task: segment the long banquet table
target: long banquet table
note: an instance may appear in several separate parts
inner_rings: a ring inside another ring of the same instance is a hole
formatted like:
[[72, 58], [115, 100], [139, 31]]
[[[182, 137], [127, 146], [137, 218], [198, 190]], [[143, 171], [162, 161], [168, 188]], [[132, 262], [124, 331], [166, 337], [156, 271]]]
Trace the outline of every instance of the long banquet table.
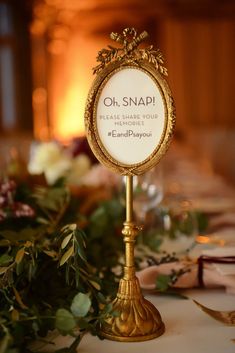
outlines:
[[[146, 293], [145, 297], [155, 305], [161, 314], [166, 327], [165, 333], [161, 336], [153, 340], [135, 343], [124, 343], [106, 340], [101, 340], [94, 336], [88, 334], [83, 338], [77, 352], [84, 353], [133, 353], [235, 353], [235, 326], [229, 326], [212, 318], [200, 309], [193, 301], [194, 299], [205, 306], [215, 310], [228, 311], [235, 311], [235, 295], [226, 293], [225, 289], [189, 289], [180, 291], [190, 299], [186, 300], [171, 296]], [[215, 240], [219, 240], [223, 239], [230, 242], [232, 237], [234, 241], [235, 229], [235, 190], [228, 185], [221, 176], [204, 173], [195, 162], [193, 158], [178, 158], [177, 149], [170, 156], [167, 165], [171, 167], [170, 170], [165, 170], [165, 176], [168, 176], [166, 182], [175, 186], [179, 189], [178, 192], [182, 194], [187, 198], [191, 200], [193, 206], [197, 209], [201, 210], [210, 215], [210, 225], [217, 228], [220, 227], [212, 235]], [[64, 337], [58, 337], [55, 341], [59, 349], [69, 343]], [[229, 230], [224, 222], [229, 222]], [[181, 157], [181, 150], [178, 155]], [[228, 239], [225, 237], [229, 235]]]
[[[205, 289], [193, 289], [181, 292], [189, 298], [188, 300], [180, 299], [176, 297], [161, 295], [146, 295], [145, 297], [153, 303], [157, 307], [161, 314], [166, 327], [165, 333], [161, 336], [155, 339], [148, 341], [133, 343], [125, 343], [106, 340], [102, 340], [92, 335], [88, 334], [83, 338], [77, 352], [84, 353], [133, 353], [194, 353], [235, 353], [235, 326], [228, 326], [212, 318], [205, 313], [194, 303], [192, 299], [196, 300], [202, 304], [213, 309], [227, 311], [235, 310], [235, 296], [227, 294], [224, 290], [216, 289], [211, 290]], [[68, 340], [64, 337], [60, 336], [55, 341], [57, 347], [60, 348], [69, 344]]]
[[[200, 309], [193, 301], [194, 299], [205, 306], [215, 310], [227, 311], [234, 311], [234, 322], [235, 320], [235, 295], [226, 293], [225, 289], [201, 289], [193, 288], [179, 292], [190, 298], [186, 300], [171, 296], [145, 293], [145, 297], [155, 305], [161, 314], [166, 327], [165, 333], [158, 338], [148, 341], [132, 343], [125, 343], [100, 339], [89, 334], [85, 335], [78, 348], [78, 352], [85, 353], [154, 353], [235, 353], [235, 326], [229, 326], [212, 318]], [[210, 236], [216, 242], [224, 241], [234, 247], [235, 231], [235, 192], [234, 187], [231, 188], [221, 176], [205, 173], [198, 166], [190, 155], [184, 159], [181, 152], [176, 149], [169, 155], [167, 163], [164, 167], [165, 177], [165, 184], [169, 185], [183, 197], [189, 200], [194, 208], [204, 212], [209, 215]], [[71, 345], [71, 339], [61, 336], [53, 337], [54, 345], [50, 351]]]

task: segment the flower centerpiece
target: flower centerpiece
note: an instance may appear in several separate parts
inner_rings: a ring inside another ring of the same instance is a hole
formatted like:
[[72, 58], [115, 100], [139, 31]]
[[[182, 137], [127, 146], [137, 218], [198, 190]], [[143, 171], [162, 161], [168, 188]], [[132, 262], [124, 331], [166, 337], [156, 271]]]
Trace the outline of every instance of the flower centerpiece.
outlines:
[[[23, 180], [17, 175], [11, 175], [12, 179], [2, 179], [0, 183], [0, 346], [0, 352], [30, 352], [29, 343], [34, 340], [44, 340], [50, 331], [56, 329], [63, 334], [69, 334], [75, 337], [69, 352], [75, 352], [83, 333], [88, 330], [95, 333], [97, 326], [107, 312], [113, 310], [104, 297], [111, 296], [117, 281], [111, 267], [118, 262], [118, 254], [121, 249], [121, 239], [118, 233], [122, 221], [123, 207], [111, 191], [102, 191], [101, 187], [109, 178], [100, 165], [94, 162], [87, 154], [77, 150], [82, 147], [75, 142], [67, 148], [55, 142], [51, 142], [34, 145], [28, 167], [29, 175]], [[108, 238], [116, 230], [116, 236]]]
[[[11, 178], [5, 176], [0, 181], [0, 353], [28, 353], [32, 351], [31, 341], [40, 341], [48, 344], [48, 333], [54, 330], [63, 335], [70, 335], [73, 339], [70, 347], [58, 352], [75, 352], [84, 333], [89, 330], [92, 334], [98, 334], [99, 325], [107, 314], [117, 315], [108, 302], [115, 294], [121, 273], [116, 269], [122, 260], [123, 246], [121, 234], [125, 210], [119, 186], [120, 178], [96, 162], [85, 139], [75, 139], [69, 146], [63, 146], [55, 141], [38, 144], [33, 144], [28, 166], [28, 174], [24, 174], [24, 179], [17, 174], [11, 173]], [[182, 271], [172, 277], [166, 276], [158, 283], [159, 289], [168, 288], [169, 281], [173, 283]], [[157, 251], [160, 243], [156, 241], [157, 247], [153, 248], [153, 236], [143, 238], [151, 249]], [[177, 261], [176, 257], [164, 254], [160, 262]], [[16, 167], [16, 171], [23, 170]]]

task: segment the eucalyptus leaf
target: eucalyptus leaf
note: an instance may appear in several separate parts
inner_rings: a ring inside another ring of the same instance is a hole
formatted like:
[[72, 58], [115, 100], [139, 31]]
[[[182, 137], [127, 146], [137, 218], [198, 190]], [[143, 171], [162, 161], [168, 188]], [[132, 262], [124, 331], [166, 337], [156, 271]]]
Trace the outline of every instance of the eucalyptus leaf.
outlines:
[[76, 224], [68, 224], [64, 226], [61, 230], [62, 232], [67, 231], [71, 231], [72, 232], [76, 230], [77, 226]]
[[75, 317], [84, 317], [89, 312], [91, 305], [91, 301], [89, 295], [82, 293], [78, 293], [74, 298], [71, 305], [71, 311]]
[[62, 309], [58, 309], [56, 313], [56, 318], [55, 325], [57, 329], [63, 332], [69, 332], [73, 330], [76, 326], [76, 322], [72, 314], [68, 310], [61, 308]]
[[74, 246], [72, 245], [63, 255], [60, 261], [60, 266], [61, 266], [66, 262], [67, 262], [70, 257], [74, 254]]
[[73, 234], [72, 233], [68, 235], [63, 239], [61, 246], [62, 249], [64, 249], [68, 244], [71, 239]]
[[93, 287], [99, 291], [101, 290], [101, 288], [100, 284], [95, 281], [91, 280], [88, 281], [92, 284]]
[[78, 243], [76, 248], [77, 252], [81, 258], [82, 260], [86, 261], [86, 254], [84, 250], [84, 242], [83, 244], [84, 240], [81, 238], [79, 237], [81, 236], [77, 236], [77, 243]]

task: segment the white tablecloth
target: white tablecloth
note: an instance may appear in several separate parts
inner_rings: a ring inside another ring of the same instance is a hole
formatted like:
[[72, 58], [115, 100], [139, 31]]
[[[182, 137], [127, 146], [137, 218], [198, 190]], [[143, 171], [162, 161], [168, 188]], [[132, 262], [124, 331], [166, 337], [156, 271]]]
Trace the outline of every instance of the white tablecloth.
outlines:
[[[228, 326], [215, 320], [200, 310], [192, 300], [184, 300], [172, 297], [153, 295], [146, 295], [146, 298], [152, 302], [157, 307], [161, 314], [166, 327], [165, 333], [161, 336], [153, 340], [135, 343], [124, 343], [106, 340], [101, 340], [88, 334], [83, 339], [78, 349], [79, 353], [138, 353], [231, 353], [235, 353], [235, 326]], [[204, 305], [217, 310], [235, 310], [235, 296], [226, 294], [223, 290], [195, 290], [184, 291], [185, 295], [196, 300]], [[66, 340], [63, 336], [57, 339], [57, 344], [61, 347], [66, 344]]]

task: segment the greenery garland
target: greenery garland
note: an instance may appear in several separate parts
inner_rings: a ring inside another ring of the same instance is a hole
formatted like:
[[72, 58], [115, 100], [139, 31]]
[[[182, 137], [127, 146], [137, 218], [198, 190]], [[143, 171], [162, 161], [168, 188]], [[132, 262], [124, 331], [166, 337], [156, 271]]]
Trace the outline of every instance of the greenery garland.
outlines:
[[[81, 339], [85, 332], [89, 331], [98, 336], [100, 324], [107, 314], [118, 315], [112, 309], [110, 301], [115, 295], [119, 279], [119, 275], [113, 270], [119, 263], [123, 249], [121, 230], [125, 215], [125, 211], [121, 196], [113, 192], [107, 197], [101, 197], [98, 190], [75, 189], [72, 193], [61, 180], [52, 186], [36, 186], [34, 181], [30, 187], [25, 183], [6, 180], [0, 184], [0, 353], [30, 353], [31, 342], [36, 341], [46, 342], [49, 331], [57, 330], [61, 335], [69, 335], [74, 338], [70, 347], [61, 349], [57, 353], [75, 353]], [[172, 276], [160, 276], [156, 285], [161, 292], [167, 290], [180, 274], [173, 273]], [[156, 252], [161, 242], [158, 235], [150, 233], [145, 239], [146, 245]], [[175, 256], [164, 255], [159, 261], [163, 262], [176, 261]], [[179, 227], [176, 222], [172, 224], [176, 231]]]
[[[99, 259], [97, 255], [93, 261], [86, 260], [88, 252], [92, 258], [92, 251], [87, 251], [86, 246], [89, 242], [83, 230], [77, 225], [81, 220], [81, 216], [77, 210], [79, 202], [72, 198], [67, 188], [61, 182], [51, 187], [37, 187], [33, 193], [24, 185], [16, 185], [12, 182], [7, 181], [2, 183], [0, 197], [2, 216], [0, 228], [0, 353], [9, 353], [30, 352], [29, 343], [34, 340], [45, 340], [49, 331], [56, 329], [62, 334], [68, 334], [75, 337], [71, 347], [60, 350], [60, 352], [75, 352], [83, 333], [88, 330], [95, 334], [100, 323], [106, 314], [112, 311], [111, 305], [107, 303], [105, 297], [112, 297], [114, 274], [111, 283], [108, 276], [101, 281], [101, 275], [108, 263], [101, 262], [102, 266], [94, 266]], [[93, 219], [90, 223], [90, 235], [93, 236], [95, 220], [99, 216], [93, 213]], [[113, 262], [113, 253], [110, 260]], [[68, 224], [68, 220], [73, 222]]]

